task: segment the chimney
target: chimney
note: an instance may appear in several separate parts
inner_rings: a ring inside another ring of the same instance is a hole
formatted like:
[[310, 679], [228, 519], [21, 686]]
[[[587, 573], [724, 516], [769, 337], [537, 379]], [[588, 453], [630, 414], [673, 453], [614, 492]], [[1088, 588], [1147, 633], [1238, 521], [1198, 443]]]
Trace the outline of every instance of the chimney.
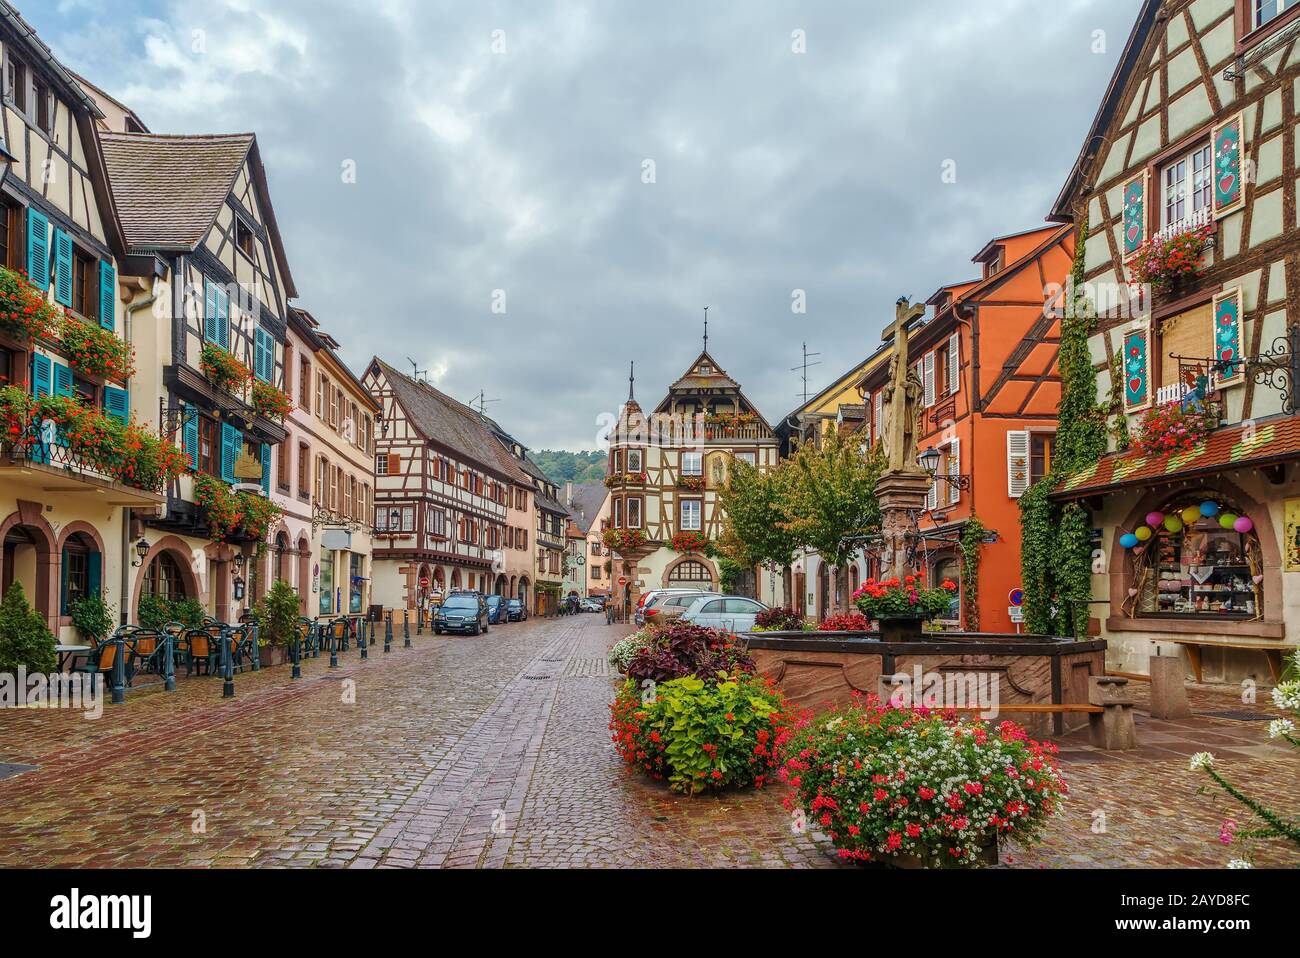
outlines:
[[566, 507], [571, 507], [573, 502], [573, 484], [572, 480], [565, 480], [565, 501]]

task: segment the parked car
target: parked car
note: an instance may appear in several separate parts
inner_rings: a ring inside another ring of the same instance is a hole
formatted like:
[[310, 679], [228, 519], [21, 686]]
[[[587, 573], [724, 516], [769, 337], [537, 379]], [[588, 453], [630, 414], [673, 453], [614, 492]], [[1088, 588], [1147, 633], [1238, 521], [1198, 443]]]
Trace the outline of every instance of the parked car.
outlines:
[[703, 590], [697, 592], [671, 593], [656, 596], [643, 611], [646, 622], [655, 622], [659, 623], [680, 617], [697, 599], [707, 596], [716, 596], [720, 594]]
[[507, 621], [506, 614], [506, 601], [504, 597], [496, 594], [486, 596], [485, 600], [488, 611], [488, 622], [493, 625], [500, 624]]
[[650, 590], [641, 594], [633, 617], [635, 623], [639, 626], [644, 625], [646, 621], [645, 610], [650, 607], [655, 598], [673, 594], [701, 594], [705, 591], [697, 588], [671, 588]]
[[515, 598], [507, 599], [506, 608], [508, 621], [522, 621], [527, 619], [527, 611], [522, 600]]
[[735, 632], [747, 632], [753, 629], [757, 615], [768, 609], [766, 605], [753, 599], [740, 596], [703, 595], [696, 598], [681, 615], [681, 619], [699, 626]]
[[603, 603], [598, 598], [592, 597], [587, 597], [582, 599], [579, 606], [581, 611], [586, 612], [593, 612], [598, 613], [603, 611], [604, 607]]
[[457, 632], [475, 635], [488, 631], [489, 625], [487, 604], [483, 596], [475, 592], [455, 592], [446, 598], [435, 614], [434, 621], [434, 633]]

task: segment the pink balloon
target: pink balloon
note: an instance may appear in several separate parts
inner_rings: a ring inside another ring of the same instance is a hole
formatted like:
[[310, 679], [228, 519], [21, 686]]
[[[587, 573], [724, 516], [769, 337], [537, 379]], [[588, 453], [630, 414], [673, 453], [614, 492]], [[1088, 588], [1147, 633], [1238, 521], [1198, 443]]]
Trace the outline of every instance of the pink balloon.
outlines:
[[1153, 527], [1159, 526], [1164, 521], [1164, 514], [1158, 511], [1154, 511], [1146, 515], [1146, 524]]
[[1243, 516], [1236, 519], [1233, 528], [1240, 533], [1247, 533], [1253, 529], [1253, 521], [1248, 517]]

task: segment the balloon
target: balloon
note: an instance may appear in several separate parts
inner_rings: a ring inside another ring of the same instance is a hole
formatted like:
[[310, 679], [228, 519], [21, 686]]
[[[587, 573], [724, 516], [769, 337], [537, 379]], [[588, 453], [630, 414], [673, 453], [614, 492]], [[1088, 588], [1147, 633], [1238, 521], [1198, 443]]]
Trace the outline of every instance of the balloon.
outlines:
[[1131, 549], [1139, 543], [1138, 537], [1131, 533], [1126, 533], [1120, 537], [1120, 542], [1121, 546], [1127, 549]]
[[1176, 533], [1182, 530], [1185, 526], [1183, 519], [1176, 515], [1169, 515], [1164, 518], [1163, 525], [1166, 530], [1172, 533]]
[[1233, 529], [1238, 516], [1231, 513], [1224, 513], [1220, 515], [1218, 520], [1221, 527], [1226, 530]]
[[1145, 526], [1141, 526], [1134, 530], [1134, 534], [1137, 539], [1144, 542], [1150, 539], [1153, 533], [1149, 527]]
[[1182, 511], [1181, 516], [1184, 524], [1191, 524], [1197, 521], [1201, 516], [1201, 510], [1196, 506], [1189, 506]]
[[1146, 515], [1146, 523], [1153, 528], [1162, 524], [1165, 517], [1163, 513], [1159, 511], [1154, 511]]
[[1233, 526], [1234, 530], [1240, 533], [1245, 533], [1250, 532], [1253, 528], [1253, 521], [1248, 517], [1238, 517]]
[[1218, 504], [1208, 500], [1201, 503], [1199, 507], [1199, 511], [1202, 516], [1208, 517], [1212, 517], [1218, 514], [1219, 510]]

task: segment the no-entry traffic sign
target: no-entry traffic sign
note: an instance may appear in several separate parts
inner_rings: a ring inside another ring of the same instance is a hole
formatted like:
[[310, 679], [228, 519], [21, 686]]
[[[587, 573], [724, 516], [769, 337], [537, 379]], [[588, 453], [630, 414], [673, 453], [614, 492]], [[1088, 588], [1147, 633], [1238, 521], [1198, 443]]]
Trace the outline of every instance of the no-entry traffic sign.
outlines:
[[1012, 606], [1020, 607], [1023, 603], [1024, 594], [1022, 589], [1017, 588], [1010, 591], [1009, 596], [1009, 600]]

